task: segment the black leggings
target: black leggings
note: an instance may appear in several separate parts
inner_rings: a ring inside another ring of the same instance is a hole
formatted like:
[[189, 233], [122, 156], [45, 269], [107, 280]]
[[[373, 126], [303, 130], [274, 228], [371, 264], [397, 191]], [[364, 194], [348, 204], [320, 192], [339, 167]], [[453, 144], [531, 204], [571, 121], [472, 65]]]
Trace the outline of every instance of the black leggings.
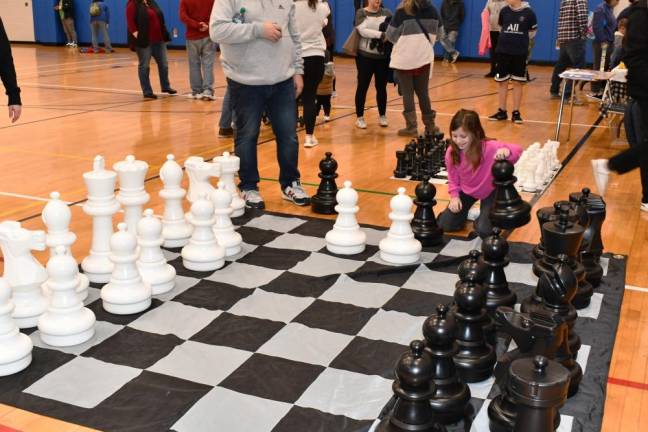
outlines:
[[386, 89], [387, 85], [389, 68], [389, 59], [376, 59], [363, 56], [359, 53], [356, 57], [357, 75], [357, 87], [355, 97], [356, 117], [364, 117], [365, 102], [369, 86], [373, 76], [376, 90], [376, 98], [380, 116], [385, 115], [387, 103], [387, 93]]
[[324, 56], [310, 56], [303, 58], [304, 62], [304, 85], [301, 97], [303, 106], [303, 115], [307, 135], [312, 135], [314, 131], [316, 118], [316, 92], [319, 84], [323, 77], [324, 71]]
[[500, 32], [498, 31], [490, 31], [491, 46], [490, 51], [490, 62], [491, 66], [490, 73], [494, 75], [496, 72], [496, 54], [495, 54], [498, 43], [499, 36]]

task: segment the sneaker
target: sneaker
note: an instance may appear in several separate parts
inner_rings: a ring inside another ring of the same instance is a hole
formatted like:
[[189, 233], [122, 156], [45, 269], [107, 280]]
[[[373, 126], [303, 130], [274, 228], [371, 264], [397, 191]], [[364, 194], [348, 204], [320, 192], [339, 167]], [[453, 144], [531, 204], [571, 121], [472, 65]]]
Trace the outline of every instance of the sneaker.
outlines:
[[492, 71], [484, 75], [484, 78], [494, 78], [496, 76], [495, 72], [492, 72]]
[[157, 99], [157, 95], [156, 95], [152, 93], [146, 93], [142, 96], [146, 99]]
[[502, 110], [500, 107], [497, 112], [489, 117], [487, 118], [491, 121], [504, 121], [508, 119], [508, 115], [506, 110]]
[[66, 47], [71, 47], [72, 45], [72, 43], [71, 42], [67, 42], [66, 45]]
[[456, 63], [457, 59], [458, 59], [460, 54], [459, 51], [455, 51], [450, 57], [450, 63], [452, 64]]
[[168, 95], [173, 95], [177, 94], [177, 90], [176, 90], [172, 88], [167, 88], [169, 89], [163, 89], [162, 92], [165, 93], [170, 94]]
[[641, 205], [640, 210], [646, 212], [648, 212], [648, 203], [643, 203], [642, 201]]
[[301, 206], [305, 206], [310, 204], [310, 198], [309, 196], [302, 186], [299, 180], [294, 180], [292, 184], [286, 187], [282, 191], [282, 195], [283, 199], [290, 201], [297, 205]]
[[598, 101], [601, 101], [603, 97], [603, 94], [601, 93], [588, 93], [586, 96], [591, 99]]
[[79, 47], [77, 46], [79, 45], [75, 42], [71, 42], [70, 45], [70, 47], [75, 48]]
[[580, 98], [576, 97], [575, 96], [573, 102], [574, 106], [580, 106], [584, 105], [584, 103]]
[[356, 128], [365, 129], [367, 128], [367, 124], [364, 118], [365, 117], [358, 117], [355, 123]]
[[598, 192], [601, 196], [605, 195], [607, 188], [610, 171], [608, 167], [608, 160], [604, 159], [596, 159], [591, 161], [592, 169], [594, 178]]
[[193, 99], [200, 99], [202, 95], [201, 93], [192, 91], [191, 95], [189, 96]]
[[550, 98], [553, 99], [561, 99], [561, 94], [559, 93], [550, 92]]
[[306, 135], [306, 137], [304, 143], [304, 147], [306, 148], [310, 148], [314, 147], [318, 145], [318, 141], [314, 135]]
[[219, 130], [218, 135], [221, 137], [229, 137], [233, 136], [234, 130], [233, 132], [233, 128], [229, 127], [231, 128], [219, 128]]
[[329, 122], [330, 120], [330, 116], [324, 115], [323, 118], [324, 122]]
[[253, 189], [249, 190], [241, 191], [242, 197], [245, 201], [246, 207], [256, 209], [265, 209], [265, 203], [258, 190]]
[[333, 89], [331, 96], [333, 98], [337, 97], [337, 92], [334, 90]]
[[519, 110], [516, 110], [512, 112], [511, 121], [516, 124], [523, 124], [523, 120], [521, 117]]
[[388, 127], [388, 121], [386, 116], [385, 115], [381, 115], [379, 119], [379, 123], [381, 127]]
[[201, 95], [202, 100], [208, 100], [213, 101], [216, 99], [212, 90], [207, 89], [206, 91], [205, 89]]

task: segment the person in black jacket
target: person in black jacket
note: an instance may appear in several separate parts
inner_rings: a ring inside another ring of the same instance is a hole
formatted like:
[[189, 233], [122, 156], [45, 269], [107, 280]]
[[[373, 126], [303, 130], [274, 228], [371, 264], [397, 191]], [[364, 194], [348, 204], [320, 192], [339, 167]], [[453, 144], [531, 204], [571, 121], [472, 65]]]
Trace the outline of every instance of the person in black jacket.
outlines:
[[443, 59], [454, 64], [458, 58], [460, 53], [455, 48], [456, 42], [458, 38], [460, 28], [465, 16], [465, 9], [463, 0], [443, 0], [440, 11], [441, 21], [441, 26], [439, 30], [439, 41], [444, 48], [446, 52]]
[[75, 30], [73, 0], [57, 0], [54, 8], [59, 14], [63, 29], [66, 36], [67, 42], [66, 46], [76, 48], [77, 46], [77, 35]]
[[9, 98], [8, 107], [9, 113], [9, 117], [14, 124], [20, 117], [22, 109], [20, 94], [20, 89], [17, 84], [17, 79], [10, 45], [1, 17], [0, 20], [0, 78], [3, 83]]

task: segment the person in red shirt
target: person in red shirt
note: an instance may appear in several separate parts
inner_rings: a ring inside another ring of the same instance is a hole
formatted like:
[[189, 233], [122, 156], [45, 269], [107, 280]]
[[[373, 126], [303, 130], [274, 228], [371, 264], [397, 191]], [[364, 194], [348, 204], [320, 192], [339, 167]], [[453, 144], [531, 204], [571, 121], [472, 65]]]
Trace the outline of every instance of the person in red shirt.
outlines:
[[191, 95], [194, 99], [215, 100], [213, 88], [213, 67], [216, 48], [209, 36], [209, 22], [214, 0], [181, 0], [179, 7], [179, 18], [186, 26], [186, 46], [188, 55], [190, 82], [192, 91]]
[[170, 40], [169, 33], [166, 27], [162, 11], [154, 0], [128, 0], [126, 10], [128, 33], [128, 42], [130, 49], [137, 52], [139, 62], [138, 73], [141, 87], [145, 98], [152, 99], [157, 98], [152, 89], [149, 76], [151, 57], [155, 58], [158, 67], [160, 83], [162, 92], [172, 95], [178, 93], [170, 85], [168, 75], [168, 67], [166, 43]]

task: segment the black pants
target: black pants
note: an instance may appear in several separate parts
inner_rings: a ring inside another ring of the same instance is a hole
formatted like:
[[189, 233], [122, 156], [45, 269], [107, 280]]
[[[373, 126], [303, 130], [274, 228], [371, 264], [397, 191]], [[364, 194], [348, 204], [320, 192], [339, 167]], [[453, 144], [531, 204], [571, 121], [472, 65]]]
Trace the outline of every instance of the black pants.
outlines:
[[[602, 45], [597, 42], [593, 42], [592, 46], [593, 48], [593, 70], [599, 70], [601, 66], [602, 58]], [[594, 94], [602, 93], [605, 85], [604, 81], [593, 81], [591, 84], [591, 89]], [[610, 62], [613, 51], [613, 44], [609, 44], [607, 49], [605, 61], [605, 65], [604, 70], [607, 71], [609, 70]]]
[[[462, 206], [461, 210], [457, 213], [453, 213], [448, 207], [438, 216], [438, 225], [446, 232], [462, 231], [467, 220], [469, 209], [479, 200], [460, 191], [460, 198]], [[474, 229], [482, 239], [492, 234], [492, 226], [489, 214], [494, 200], [495, 190], [487, 197], [480, 201], [480, 213], [478, 217], [474, 222]]]
[[331, 95], [317, 95], [316, 98], [316, 116], [318, 116], [320, 112], [321, 108], [322, 109], [324, 110], [324, 115], [326, 116], [330, 116], [331, 108]]
[[498, 43], [500, 32], [496, 31], [490, 31], [491, 48], [490, 49], [490, 60], [491, 66], [490, 73], [494, 75], [496, 72], [496, 50]]
[[637, 142], [629, 148], [611, 158], [608, 163], [609, 169], [620, 174], [623, 174], [640, 167], [640, 172], [642, 188], [642, 203], [648, 203], [648, 98], [646, 99], [637, 99], [640, 111], [641, 125], [643, 140], [642, 142]]
[[303, 58], [304, 62], [304, 85], [301, 97], [303, 105], [303, 114], [306, 131], [306, 134], [312, 135], [315, 127], [316, 113], [315, 101], [317, 88], [323, 77], [324, 71], [324, 56], [310, 56]]
[[387, 103], [387, 93], [386, 88], [388, 80], [389, 64], [389, 59], [376, 59], [363, 56], [359, 53], [356, 57], [357, 75], [357, 85], [355, 97], [356, 117], [363, 117], [364, 113], [366, 96], [373, 76], [376, 92], [376, 96], [379, 114], [385, 116]]

